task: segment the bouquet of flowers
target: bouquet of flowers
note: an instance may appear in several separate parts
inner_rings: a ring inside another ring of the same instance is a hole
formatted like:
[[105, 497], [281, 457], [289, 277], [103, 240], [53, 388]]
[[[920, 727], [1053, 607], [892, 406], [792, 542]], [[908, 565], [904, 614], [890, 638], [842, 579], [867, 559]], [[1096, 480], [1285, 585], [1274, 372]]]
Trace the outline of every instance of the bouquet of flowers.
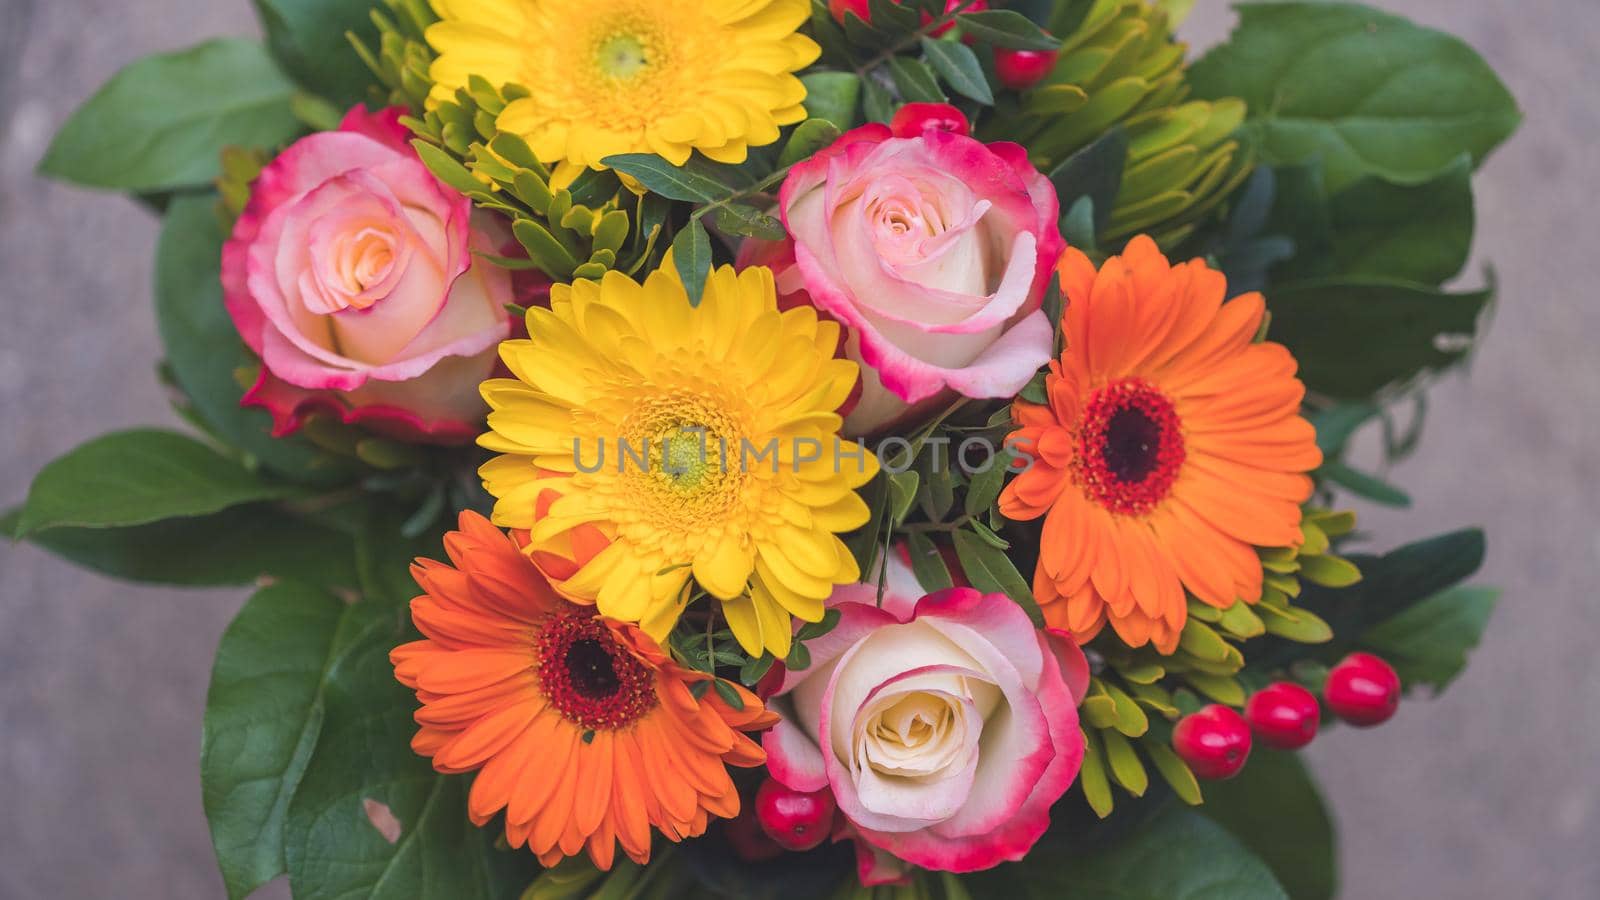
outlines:
[[298, 898], [1042, 897], [1330, 897], [1335, 886], [1331, 827], [1298, 749], [1337, 719], [1360, 728], [1388, 720], [1406, 690], [1447, 686], [1489, 619], [1495, 592], [1463, 585], [1485, 552], [1482, 532], [1469, 528], [1385, 551], [1364, 548], [1347, 497], [1403, 506], [1407, 498], [1346, 449], [1356, 430], [1381, 423], [1384, 462], [1416, 444], [1429, 381], [1469, 357], [1492, 292], [1443, 290], [1465, 265], [1473, 227], [1472, 171], [1518, 124], [1515, 101], [1461, 41], [1353, 3], [1251, 2], [1230, 39], [1194, 61], [1173, 34], [1193, 0], [255, 0], [267, 41], [220, 40], [131, 64], [72, 117], [42, 163], [50, 176], [129, 193], [163, 217], [154, 291], [173, 403], [194, 432], [138, 429], [94, 439], [43, 468], [6, 529], [79, 564], [136, 582], [256, 586], [215, 656], [201, 756], [205, 809], [230, 897], [284, 874]]

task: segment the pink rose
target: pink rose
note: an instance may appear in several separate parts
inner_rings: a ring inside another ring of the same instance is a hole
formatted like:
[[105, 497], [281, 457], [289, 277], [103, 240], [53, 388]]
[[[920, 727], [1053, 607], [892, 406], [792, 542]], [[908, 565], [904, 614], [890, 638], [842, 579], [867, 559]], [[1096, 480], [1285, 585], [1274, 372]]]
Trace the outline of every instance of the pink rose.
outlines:
[[810, 792], [830, 788], [861, 845], [861, 874], [865, 881], [892, 881], [905, 872], [891, 857], [928, 869], [969, 872], [1022, 858], [1048, 828], [1050, 807], [1074, 781], [1085, 751], [1076, 708], [1087, 687], [1088, 666], [1074, 642], [1036, 631], [1022, 609], [1005, 597], [958, 587], [923, 597], [907, 564], [892, 557], [883, 605], [878, 607], [875, 586], [861, 584], [840, 588], [828, 602], [843, 615], [833, 632], [806, 643], [813, 662], [806, 670], [787, 673], [768, 705], [783, 718], [764, 738], [770, 775], [792, 789]]
[[263, 360], [261, 376], [242, 402], [271, 411], [276, 435], [293, 432], [311, 412], [322, 411], [388, 436], [441, 443], [468, 442], [478, 433], [485, 408], [477, 387], [497, 366], [496, 347], [511, 331], [512, 279], [507, 271], [474, 259], [473, 253], [498, 250], [485, 229], [474, 229], [471, 202], [436, 180], [416, 156], [395, 108], [371, 115], [358, 106], [348, 114], [338, 131], [311, 135], [288, 148], [262, 172], [222, 256], [226, 306], [246, 344]]
[[845, 423], [848, 434], [873, 433], [958, 394], [976, 398], [1010, 397], [1018, 393], [1053, 354], [1053, 329], [1040, 307], [1053, 268], [1065, 245], [1058, 228], [1058, 203], [1053, 185], [1028, 162], [1024, 149], [1012, 143], [986, 144], [946, 128], [966, 122], [959, 112], [949, 107], [947, 114], [904, 117], [898, 132], [877, 123], [858, 128], [792, 170], [780, 193], [781, 214], [793, 242], [793, 266], [782, 267], [785, 249], [751, 249], [746, 258], [765, 257], [774, 262], [781, 292], [807, 291], [815, 306], [849, 327], [851, 357], [864, 364], [862, 401]]

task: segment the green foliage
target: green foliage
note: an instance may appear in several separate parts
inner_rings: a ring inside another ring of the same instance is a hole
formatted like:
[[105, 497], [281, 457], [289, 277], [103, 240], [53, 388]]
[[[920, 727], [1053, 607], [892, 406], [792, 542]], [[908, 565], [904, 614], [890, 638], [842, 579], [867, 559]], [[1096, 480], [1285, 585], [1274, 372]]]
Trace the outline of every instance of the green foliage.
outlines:
[[231, 898], [240, 898], [285, 871], [283, 831], [289, 805], [322, 728], [325, 713], [323, 692], [328, 677], [369, 632], [381, 626], [383, 621], [318, 589], [292, 582], [279, 582], [256, 593], [221, 638], [208, 694], [201, 753], [201, 773], [205, 806], [219, 863]]
[[1053, 900], [1085, 900], [1115, 897], [1130, 900], [1198, 900], [1202, 898], [1227, 898], [1231, 900], [1274, 900], [1289, 897], [1265, 863], [1224, 829], [1198, 813], [1170, 807], [1109, 846], [1076, 847], [1069, 836], [1050, 834], [1025, 860], [964, 878], [974, 897], [1049, 898]]
[[1392, 664], [1407, 684], [1425, 684], [1441, 692], [1464, 670], [1469, 652], [1478, 644], [1491, 616], [1500, 592], [1493, 588], [1461, 586], [1440, 592], [1370, 628], [1359, 639], [1364, 647], [1380, 654]]
[[[1184, 45], [1173, 40], [1168, 10], [1141, 0], [1095, 0], [1081, 5], [1081, 16], [1070, 16], [1069, 5], [1061, 7], [1055, 27], [1061, 30], [1058, 63], [1044, 80], [1018, 100], [1003, 102], [982, 132], [986, 139], [1016, 140], [1028, 148], [1029, 155], [1069, 196], [1095, 195], [1098, 232], [1113, 246], [1140, 232], [1148, 232], [1164, 247], [1177, 245], [1248, 176], [1251, 166], [1250, 147], [1232, 137], [1246, 112], [1238, 99], [1191, 100], [1183, 68]], [[1110, 190], [1072, 187], [1054, 174], [1111, 132], [1119, 134], [1123, 152]]]
[[[293, 577], [344, 588], [355, 587], [354, 548], [349, 536], [336, 529], [293, 515], [270, 504], [247, 504], [210, 515], [169, 519], [144, 525], [112, 528], [52, 528], [33, 532], [26, 540], [64, 559], [101, 574], [135, 582], [188, 586], [249, 585], [264, 576]], [[0, 520], [0, 533], [13, 534], [19, 510]]]
[[372, 73], [352, 47], [351, 39], [376, 40], [377, 32], [371, 17], [373, 0], [252, 0], [267, 39], [268, 48], [286, 73], [307, 89], [344, 108], [366, 99], [373, 80]]
[[205, 515], [247, 503], [298, 496], [304, 489], [265, 480], [202, 443], [175, 433], [151, 429], [137, 429], [109, 434], [88, 442], [46, 465], [34, 479], [14, 532], [20, 538], [39, 530], [64, 526], [105, 527], [140, 525], [175, 517]]
[[220, 280], [220, 255], [224, 237], [216, 215], [216, 198], [205, 195], [176, 197], [167, 210], [156, 254], [155, 297], [158, 329], [165, 349], [169, 374], [189, 407], [183, 410], [210, 432], [274, 474], [299, 481], [326, 485], [349, 477], [351, 465], [319, 451], [301, 439], [272, 437], [270, 416], [263, 410], [242, 408], [239, 403], [246, 385], [240, 383], [240, 372], [248, 373], [258, 363], [242, 342], [223, 302]]
[[220, 175], [219, 154], [225, 146], [276, 147], [294, 138], [301, 129], [289, 103], [295, 89], [257, 42], [220, 38], [180, 52], [147, 57], [124, 68], [72, 115], [52, 143], [40, 167], [41, 174], [91, 187], [137, 192], [156, 192], [205, 184]]
[[[1365, 649], [1394, 658], [1395, 665], [1408, 687], [1421, 683], [1441, 690], [1459, 671], [1469, 650], [1476, 645], [1491, 612], [1496, 594], [1482, 589], [1451, 589], [1472, 575], [1481, 565], [1485, 549], [1484, 536], [1479, 529], [1464, 529], [1400, 547], [1380, 557], [1354, 555], [1349, 558], [1364, 573], [1361, 583], [1337, 589], [1308, 583], [1298, 602], [1330, 623], [1335, 637], [1307, 657], [1330, 665], [1353, 650]], [[1278, 665], [1306, 656], [1280, 645], [1252, 660], [1266, 666]]]
[[1463, 358], [1470, 348], [1481, 315], [1493, 295], [1492, 289], [1455, 293], [1409, 282], [1363, 278], [1338, 278], [1288, 284], [1271, 292], [1269, 337], [1290, 347], [1300, 364], [1299, 376], [1311, 390], [1336, 398], [1365, 398], [1388, 386], [1402, 384], [1428, 372], [1437, 371]]
[[1513, 99], [1483, 60], [1462, 41], [1368, 7], [1341, 3], [1254, 3], [1240, 6], [1240, 24], [1229, 41], [1208, 53], [1189, 72], [1199, 98], [1242, 97], [1250, 106], [1246, 131], [1257, 139], [1264, 162], [1276, 165], [1320, 161], [1328, 189], [1338, 191], [1372, 174], [1403, 185], [1429, 182], [1465, 153], [1478, 163], [1513, 131], [1521, 118]]
[[[447, 897], [463, 900], [505, 900], [532, 880], [537, 868], [530, 853], [495, 849], [494, 831], [475, 827], [465, 815], [467, 779], [436, 774], [427, 760], [411, 751], [413, 697], [394, 678], [388, 651], [412, 637], [404, 606], [368, 602], [352, 609], [343, 629], [360, 637], [347, 644], [322, 681], [323, 726], [289, 806], [284, 831], [285, 862], [294, 896], [311, 900], [360, 896], [374, 900]], [[384, 830], [397, 825], [398, 834]]]
[[1422, 284], [1438, 284], [1457, 276], [1467, 261], [1474, 225], [1470, 159], [1463, 155], [1433, 179], [1414, 185], [1399, 184], [1374, 175], [1361, 178], [1331, 196], [1325, 191], [1320, 171], [1314, 164], [1284, 168], [1278, 183], [1283, 194], [1274, 211], [1277, 229], [1295, 240], [1298, 251], [1293, 260], [1274, 270], [1274, 278], [1286, 282], [1326, 277], [1397, 279]]
[[1274, 750], [1258, 744], [1252, 751], [1247, 766], [1234, 778], [1209, 784], [1203, 814], [1223, 826], [1271, 868], [1289, 896], [1299, 900], [1331, 900], [1337, 889], [1337, 861], [1335, 828], [1314, 778], [1297, 754]]

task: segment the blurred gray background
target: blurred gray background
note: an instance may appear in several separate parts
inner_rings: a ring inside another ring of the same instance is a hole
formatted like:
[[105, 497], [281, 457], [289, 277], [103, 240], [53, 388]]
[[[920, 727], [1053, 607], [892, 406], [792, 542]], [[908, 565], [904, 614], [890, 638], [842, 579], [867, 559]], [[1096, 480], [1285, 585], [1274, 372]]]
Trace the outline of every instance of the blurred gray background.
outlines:
[[[1596, 150], [1600, 143], [1600, 3], [1595, 0], [1378, 0], [1378, 5], [1465, 37], [1500, 71], [1527, 114], [1523, 130], [1487, 164], [1479, 179], [1478, 259], [1497, 268], [1502, 293], [1490, 336], [1467, 377], [1453, 376], [1434, 391], [1429, 430], [1418, 454], [1392, 473], [1416, 498], [1410, 512], [1364, 511], [1363, 523], [1386, 546], [1468, 524], [1487, 525], [1492, 540], [1484, 580], [1507, 588], [1501, 607], [1470, 668], [1443, 699], [1406, 704], [1393, 722], [1373, 731], [1336, 730], [1309, 749], [1341, 826], [1346, 898], [1590, 898], [1600, 883], [1600, 647], [1600, 565], [1600, 354]], [[0, 547], [0, 898], [210, 898], [224, 895], [210, 852], [197, 778], [201, 714], [214, 645], [244, 594], [130, 587], [77, 571], [31, 547]], [[0, 504], [20, 501], [37, 467], [83, 440], [115, 428], [174, 421], [153, 375], [158, 353], [149, 286], [156, 221], [128, 202], [42, 182], [32, 172], [54, 130], [105, 78], [134, 58], [215, 35], [255, 31], [246, 0], [0, 0], [0, 452]], [[1200, 0], [1186, 32], [1197, 45], [1218, 40], [1233, 22], [1222, 0]]]

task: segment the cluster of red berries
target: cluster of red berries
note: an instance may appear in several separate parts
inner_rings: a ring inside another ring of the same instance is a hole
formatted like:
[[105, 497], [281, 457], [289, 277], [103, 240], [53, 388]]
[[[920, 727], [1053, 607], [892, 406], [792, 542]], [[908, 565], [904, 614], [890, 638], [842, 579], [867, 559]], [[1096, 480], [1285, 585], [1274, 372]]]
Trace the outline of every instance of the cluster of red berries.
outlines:
[[[1019, 91], [1029, 89], [1044, 79], [1054, 67], [1060, 52], [1051, 50], [1043, 51], [1016, 50], [996, 48], [994, 61], [996, 74], [1004, 87]], [[829, 11], [842, 26], [847, 12], [853, 14], [863, 22], [871, 22], [869, 0], [829, 0]], [[979, 12], [988, 9], [988, 0], [973, 0], [962, 12]], [[931, 37], [940, 37], [955, 27], [955, 22], [948, 22], [929, 32]], [[964, 0], [946, 0], [945, 9], [947, 13], [960, 8]], [[924, 23], [931, 21], [931, 17], [924, 13]], [[897, 5], [900, 0], [890, 0]]]
[[[1308, 689], [1291, 682], [1277, 682], [1250, 696], [1243, 716], [1228, 706], [1212, 704], [1180, 720], [1172, 733], [1172, 747], [1199, 778], [1226, 779], [1236, 775], [1246, 763], [1252, 744], [1252, 732], [1266, 744], [1279, 749], [1298, 749], [1310, 743], [1318, 731], [1321, 710], [1317, 699]], [[1322, 698], [1337, 717], [1356, 727], [1370, 727], [1388, 720], [1397, 710], [1402, 685], [1394, 669], [1382, 659], [1369, 653], [1352, 653], [1329, 671]]]

